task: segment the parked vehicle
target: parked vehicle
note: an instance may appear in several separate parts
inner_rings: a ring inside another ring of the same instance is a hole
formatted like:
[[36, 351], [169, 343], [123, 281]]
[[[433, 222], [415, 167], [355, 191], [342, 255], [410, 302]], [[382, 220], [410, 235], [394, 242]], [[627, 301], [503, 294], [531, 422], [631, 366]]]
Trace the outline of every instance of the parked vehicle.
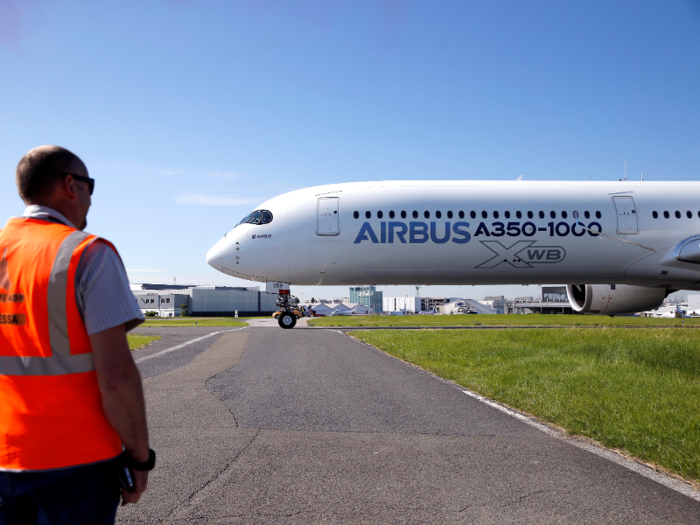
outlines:
[[[296, 317], [298, 319], [304, 316], [304, 313], [300, 310], [295, 308], [292, 311]], [[284, 310], [280, 310], [278, 311], [273, 313], [272, 316], [273, 318], [277, 319], [281, 314]]]

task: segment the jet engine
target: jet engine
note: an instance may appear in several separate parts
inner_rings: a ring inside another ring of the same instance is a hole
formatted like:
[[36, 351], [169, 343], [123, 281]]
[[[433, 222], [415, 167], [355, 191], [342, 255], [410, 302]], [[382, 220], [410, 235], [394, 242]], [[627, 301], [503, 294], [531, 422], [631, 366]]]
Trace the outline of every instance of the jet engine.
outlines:
[[630, 285], [594, 285], [572, 284], [567, 286], [568, 299], [574, 311], [580, 313], [594, 315], [616, 315], [654, 309], [660, 306], [670, 291], [664, 289]]

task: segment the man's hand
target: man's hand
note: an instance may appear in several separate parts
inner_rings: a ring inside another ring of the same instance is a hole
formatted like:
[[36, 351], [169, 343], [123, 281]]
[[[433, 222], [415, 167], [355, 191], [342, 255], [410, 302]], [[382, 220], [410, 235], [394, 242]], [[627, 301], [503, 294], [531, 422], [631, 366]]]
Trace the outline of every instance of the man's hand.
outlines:
[[135, 488], [133, 492], [128, 492], [124, 487], [122, 490], [122, 506], [132, 503], [137, 503], [147, 487], [148, 477], [148, 471], [130, 471], [133, 479]]

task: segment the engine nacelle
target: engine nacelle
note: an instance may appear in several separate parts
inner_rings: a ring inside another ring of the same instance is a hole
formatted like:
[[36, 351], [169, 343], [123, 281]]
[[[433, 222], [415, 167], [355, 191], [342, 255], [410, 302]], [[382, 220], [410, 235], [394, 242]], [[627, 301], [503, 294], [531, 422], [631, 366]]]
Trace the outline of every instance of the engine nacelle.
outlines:
[[614, 315], [637, 312], [654, 309], [660, 306], [667, 295], [668, 291], [662, 288], [654, 288], [630, 285], [575, 285], [567, 285], [567, 291], [568, 299], [574, 311], [580, 313], [594, 315]]

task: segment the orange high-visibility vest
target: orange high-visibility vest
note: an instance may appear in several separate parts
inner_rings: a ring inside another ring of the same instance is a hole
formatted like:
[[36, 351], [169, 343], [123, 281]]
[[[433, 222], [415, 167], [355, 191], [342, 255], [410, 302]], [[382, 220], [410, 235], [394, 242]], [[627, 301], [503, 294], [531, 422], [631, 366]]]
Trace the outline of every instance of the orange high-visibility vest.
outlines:
[[65, 225], [31, 218], [13, 218], [0, 231], [0, 470], [35, 471], [57, 469], [88, 464], [116, 457], [122, 450], [120, 439], [107, 420], [102, 407], [90, 340], [76, 304], [76, 271], [81, 258], [88, 246], [99, 238]]

